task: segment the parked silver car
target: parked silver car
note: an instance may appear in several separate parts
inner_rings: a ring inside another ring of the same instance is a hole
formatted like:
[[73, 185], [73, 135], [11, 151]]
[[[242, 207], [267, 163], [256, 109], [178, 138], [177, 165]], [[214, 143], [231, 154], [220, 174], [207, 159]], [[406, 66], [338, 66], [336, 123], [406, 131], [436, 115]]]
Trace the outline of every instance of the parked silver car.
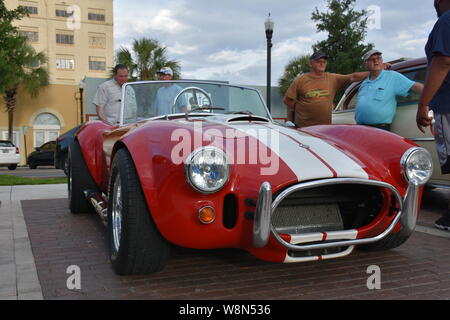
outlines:
[[[419, 101], [420, 95], [411, 91], [407, 97], [397, 97], [398, 104], [396, 116], [391, 126], [391, 131], [408, 139], [427, 149], [432, 155], [434, 167], [434, 171], [428, 186], [443, 187], [450, 188], [450, 177], [447, 175], [442, 175], [436, 149], [434, 136], [432, 134], [430, 129], [427, 130], [425, 135], [416, 127], [416, 119], [417, 105]], [[332, 119], [333, 124], [356, 124], [355, 119], [355, 110], [357, 99], [357, 94], [361, 83], [353, 83], [347, 89], [343, 97], [333, 112]], [[403, 74], [408, 78], [416, 82], [424, 83], [426, 78], [427, 66], [427, 62], [426, 58], [419, 58], [405, 61], [393, 64], [392, 69]]]

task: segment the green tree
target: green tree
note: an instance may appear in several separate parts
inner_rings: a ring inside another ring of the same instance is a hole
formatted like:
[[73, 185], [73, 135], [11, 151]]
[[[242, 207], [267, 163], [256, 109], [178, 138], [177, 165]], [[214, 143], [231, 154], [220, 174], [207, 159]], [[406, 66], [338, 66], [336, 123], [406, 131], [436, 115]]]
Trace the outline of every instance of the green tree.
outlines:
[[[321, 12], [316, 8], [312, 15], [312, 20], [316, 22], [316, 27], [319, 32], [324, 32], [328, 34], [327, 40], [320, 41], [313, 46], [313, 51], [322, 51], [330, 58], [328, 62], [327, 71], [340, 74], [348, 74], [359, 71], [364, 71], [362, 56], [374, 47], [373, 43], [363, 44], [367, 33], [367, 14], [366, 10], [356, 11], [354, 7], [355, 0], [327, 0], [328, 8], [328, 12]], [[337, 92], [334, 102], [337, 104], [345, 92], [345, 87]]]
[[167, 48], [160, 45], [160, 44], [157, 40], [146, 38], [139, 39], [134, 39], [132, 46], [132, 51], [122, 46], [116, 53], [116, 62], [118, 63], [127, 65], [130, 71], [130, 77], [132, 81], [141, 80], [157, 80], [157, 71], [163, 67], [166, 66], [170, 67], [174, 73], [174, 79], [179, 79], [180, 75], [180, 66], [179, 62], [167, 59]]
[[46, 64], [46, 56], [42, 53], [36, 53], [34, 49], [28, 44], [26, 37], [20, 36], [17, 28], [12, 25], [13, 21], [28, 15], [26, 8], [20, 6], [16, 9], [12, 10], [8, 10], [5, 5], [4, 1], [0, 1], [0, 92], [3, 96], [8, 116], [8, 139], [12, 140], [14, 116], [17, 94], [21, 87], [26, 92], [33, 96], [38, 95], [40, 87], [47, 85], [49, 81], [48, 70], [41, 65]]
[[301, 55], [290, 60], [288, 64], [286, 65], [284, 73], [278, 81], [279, 89], [280, 94], [284, 97], [289, 87], [296, 77], [303, 74], [309, 72], [309, 66], [310, 56], [306, 55]]
[[373, 48], [373, 44], [363, 44], [367, 33], [367, 14], [366, 10], [356, 11], [354, 7], [355, 0], [327, 0], [328, 8], [328, 12], [321, 12], [316, 8], [312, 15], [312, 20], [316, 22], [317, 31], [327, 33], [328, 36], [326, 40], [320, 41], [313, 46], [314, 51], [321, 51], [330, 57], [328, 64], [327, 70], [334, 73], [347, 74], [364, 70], [363, 66], [362, 55]]
[[4, 92], [6, 85], [10, 81], [9, 78], [14, 75], [9, 72], [10, 67], [8, 58], [14, 53], [14, 51], [22, 45], [23, 41], [18, 33], [18, 29], [12, 25], [13, 21], [27, 15], [26, 9], [22, 7], [12, 10], [8, 10], [5, 5], [4, 1], [0, 1], [0, 75], [1, 73], [0, 82], [0, 93]]
[[45, 65], [47, 61], [46, 57], [44, 53], [37, 53], [31, 45], [27, 44], [25, 38], [21, 38], [22, 42], [22, 45], [11, 52], [12, 55], [7, 58], [8, 66], [8, 72], [4, 82], [3, 98], [6, 106], [6, 111], [8, 114], [8, 139], [12, 140], [14, 113], [16, 109], [16, 102], [19, 89], [22, 89], [33, 97], [37, 96], [41, 88], [49, 84], [49, 74]]

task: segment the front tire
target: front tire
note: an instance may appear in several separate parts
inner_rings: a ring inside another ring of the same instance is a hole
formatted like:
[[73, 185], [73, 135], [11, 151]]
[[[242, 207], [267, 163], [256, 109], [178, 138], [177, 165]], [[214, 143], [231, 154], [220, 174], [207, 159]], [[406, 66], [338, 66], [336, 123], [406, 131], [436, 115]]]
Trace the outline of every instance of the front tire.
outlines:
[[398, 247], [407, 241], [411, 235], [411, 232], [405, 231], [402, 226], [402, 230], [396, 233], [392, 233], [388, 235], [383, 239], [374, 243], [363, 245], [358, 247], [359, 250], [364, 251], [383, 251], [392, 249]]
[[167, 262], [170, 252], [170, 244], [162, 237], [153, 221], [147, 205], [133, 161], [127, 150], [123, 148], [117, 151], [112, 164], [109, 186], [108, 217], [108, 228], [110, 247], [110, 258], [113, 268], [117, 274], [126, 275], [146, 274], [161, 271]]
[[77, 214], [78, 213], [89, 213], [94, 211], [84, 194], [85, 189], [95, 191], [98, 189], [93, 179], [90, 174], [84, 159], [79, 143], [76, 139], [69, 148], [68, 159], [68, 194], [69, 206], [71, 213]]

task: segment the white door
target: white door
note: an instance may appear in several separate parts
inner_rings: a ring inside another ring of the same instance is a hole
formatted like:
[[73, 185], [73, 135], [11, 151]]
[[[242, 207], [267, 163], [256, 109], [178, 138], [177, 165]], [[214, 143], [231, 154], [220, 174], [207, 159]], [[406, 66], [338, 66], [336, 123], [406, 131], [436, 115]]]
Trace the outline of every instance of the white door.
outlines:
[[41, 147], [44, 143], [55, 140], [59, 136], [60, 130], [60, 122], [56, 116], [47, 112], [45, 112], [38, 115], [34, 121], [33, 125], [34, 137], [34, 147]]

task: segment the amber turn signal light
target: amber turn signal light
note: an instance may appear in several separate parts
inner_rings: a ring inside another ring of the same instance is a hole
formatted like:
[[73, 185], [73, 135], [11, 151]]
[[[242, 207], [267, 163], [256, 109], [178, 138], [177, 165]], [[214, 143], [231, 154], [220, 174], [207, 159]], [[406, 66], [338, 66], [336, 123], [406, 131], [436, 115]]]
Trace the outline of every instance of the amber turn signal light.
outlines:
[[200, 209], [198, 213], [198, 217], [201, 223], [205, 224], [209, 224], [213, 222], [214, 222], [216, 215], [214, 208], [213, 208], [209, 206], [205, 206]]

